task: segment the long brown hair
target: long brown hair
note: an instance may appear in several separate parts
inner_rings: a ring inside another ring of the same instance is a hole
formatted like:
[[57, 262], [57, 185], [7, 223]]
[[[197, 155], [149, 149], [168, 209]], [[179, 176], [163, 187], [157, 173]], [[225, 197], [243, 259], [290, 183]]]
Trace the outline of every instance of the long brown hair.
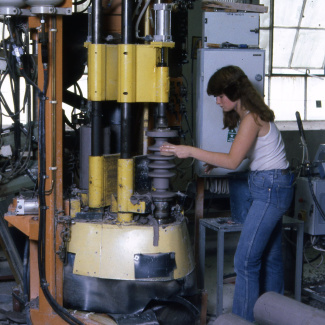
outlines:
[[[268, 122], [274, 121], [274, 113], [265, 103], [263, 98], [254, 87], [244, 72], [238, 66], [226, 66], [216, 71], [209, 80], [207, 90], [208, 95], [219, 96], [224, 94], [232, 101], [240, 100], [244, 108], [253, 113], [256, 123], [259, 116], [261, 120]], [[234, 110], [228, 112], [224, 112], [224, 128], [234, 129], [238, 125], [240, 119], [238, 113]]]

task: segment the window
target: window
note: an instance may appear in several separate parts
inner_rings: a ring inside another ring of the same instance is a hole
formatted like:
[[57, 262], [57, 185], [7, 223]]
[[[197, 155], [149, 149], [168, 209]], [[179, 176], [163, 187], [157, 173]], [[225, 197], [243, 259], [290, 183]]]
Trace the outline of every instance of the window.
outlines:
[[266, 50], [266, 78], [265, 87], [266, 101], [275, 113], [277, 122], [286, 121], [296, 121], [295, 112], [299, 111], [303, 122], [313, 121], [310, 128], [325, 128], [325, 123], [319, 123], [325, 120], [325, 86], [324, 65], [325, 43], [325, 0], [260, 0], [260, 4], [269, 7], [268, 13], [260, 14], [260, 47]]

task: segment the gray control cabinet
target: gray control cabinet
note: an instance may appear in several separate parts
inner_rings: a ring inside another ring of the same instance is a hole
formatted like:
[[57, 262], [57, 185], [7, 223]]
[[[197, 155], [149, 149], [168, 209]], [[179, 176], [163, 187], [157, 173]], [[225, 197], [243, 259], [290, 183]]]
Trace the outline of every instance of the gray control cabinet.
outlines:
[[[198, 50], [196, 93], [196, 146], [204, 150], [228, 153], [236, 133], [227, 129], [223, 129], [223, 114], [222, 110], [216, 103], [216, 99], [212, 96], [208, 96], [206, 91], [208, 82], [214, 72], [224, 66], [231, 65], [239, 66], [245, 73], [259, 92], [264, 96], [264, 50], [256, 49], [212, 49], [204, 48]], [[199, 176], [222, 176], [235, 171], [222, 168], [216, 168], [208, 175], [204, 173], [203, 163], [199, 161], [195, 161], [195, 173]], [[248, 161], [246, 158], [236, 171], [243, 171], [248, 169]]]
[[232, 12], [203, 12], [203, 47], [207, 47], [207, 43], [220, 44], [227, 42], [234, 44], [245, 44], [249, 46], [259, 47], [259, 13]]

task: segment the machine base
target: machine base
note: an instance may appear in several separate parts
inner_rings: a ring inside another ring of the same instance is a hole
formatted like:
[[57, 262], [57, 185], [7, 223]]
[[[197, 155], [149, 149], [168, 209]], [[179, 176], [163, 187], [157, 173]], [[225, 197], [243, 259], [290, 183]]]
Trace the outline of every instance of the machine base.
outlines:
[[130, 314], [140, 312], [153, 300], [159, 300], [168, 301], [171, 297], [180, 296], [192, 296], [196, 294], [196, 277], [194, 271], [187, 276], [181, 279], [165, 281], [150, 281], [128, 280], [114, 280], [83, 276], [73, 274], [74, 254], [68, 253], [68, 263], [64, 270], [64, 306], [69, 309], [74, 309], [94, 312], [98, 313], [121, 314]]

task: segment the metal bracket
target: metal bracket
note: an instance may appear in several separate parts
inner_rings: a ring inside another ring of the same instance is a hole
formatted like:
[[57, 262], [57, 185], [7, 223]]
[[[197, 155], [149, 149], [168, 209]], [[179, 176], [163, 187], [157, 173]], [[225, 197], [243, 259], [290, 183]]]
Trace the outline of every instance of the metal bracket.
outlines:
[[49, 6], [40, 6], [38, 7], [32, 7], [30, 10], [31, 13], [36, 15], [39, 14], [61, 15], [72, 15], [72, 8], [64, 8]]

